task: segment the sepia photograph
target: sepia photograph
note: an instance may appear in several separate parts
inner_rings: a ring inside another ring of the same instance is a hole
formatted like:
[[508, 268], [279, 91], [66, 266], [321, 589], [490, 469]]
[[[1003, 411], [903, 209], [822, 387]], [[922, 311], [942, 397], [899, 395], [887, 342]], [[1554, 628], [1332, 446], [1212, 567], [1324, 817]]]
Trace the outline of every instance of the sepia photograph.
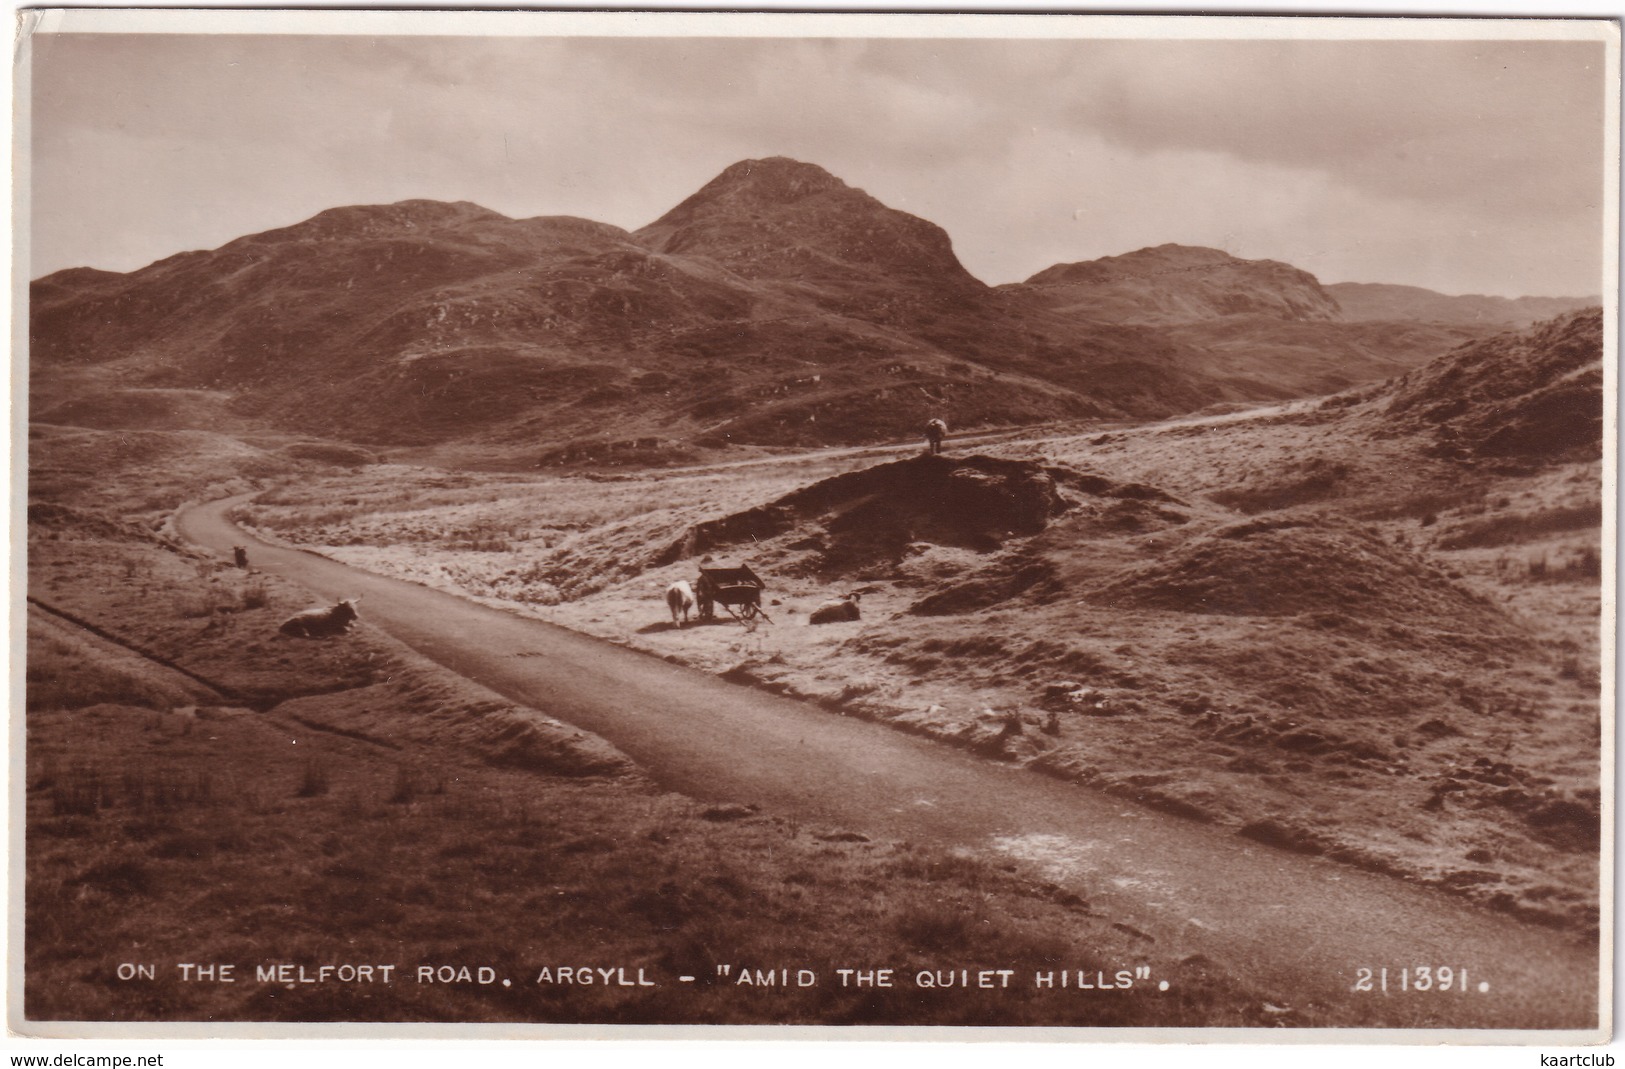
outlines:
[[684, 1025], [722, 1036], [1006, 1038], [1598, 1043], [1611, 1035], [1619, 30], [1612, 20], [943, 15], [43, 10], [23, 12], [14, 57], [13, 538], [8, 1025], [22, 1037], [448, 1035], [656, 1037]]

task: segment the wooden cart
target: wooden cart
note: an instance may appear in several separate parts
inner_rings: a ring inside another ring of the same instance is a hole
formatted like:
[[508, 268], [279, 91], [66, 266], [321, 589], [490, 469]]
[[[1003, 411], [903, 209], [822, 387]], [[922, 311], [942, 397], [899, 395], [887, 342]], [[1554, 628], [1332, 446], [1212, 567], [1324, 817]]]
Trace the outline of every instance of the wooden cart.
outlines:
[[760, 618], [772, 622], [761, 606], [760, 599], [765, 583], [747, 566], [733, 567], [701, 567], [696, 589], [700, 620], [715, 619], [715, 605], [721, 605], [729, 615], [743, 622], [748, 622]]

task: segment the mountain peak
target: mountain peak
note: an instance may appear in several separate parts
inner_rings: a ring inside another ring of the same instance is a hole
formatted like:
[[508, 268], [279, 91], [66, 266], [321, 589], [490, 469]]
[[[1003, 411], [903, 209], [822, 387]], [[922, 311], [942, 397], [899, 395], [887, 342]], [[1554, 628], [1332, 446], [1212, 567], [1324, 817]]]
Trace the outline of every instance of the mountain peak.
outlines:
[[771, 278], [832, 287], [838, 302], [887, 300], [873, 288], [878, 278], [926, 283], [940, 291], [984, 288], [957, 261], [947, 234], [938, 226], [887, 206], [820, 167], [782, 156], [736, 162], [655, 222], [636, 232], [637, 238], [659, 253], [705, 256], [746, 278]]
[[687, 224], [701, 217], [722, 214], [745, 216], [785, 208], [822, 194], [857, 192], [821, 167], [785, 157], [771, 157], [763, 159], [747, 159], [729, 166], [704, 186], [646, 229], [667, 230]]
[[754, 200], [769, 204], [788, 204], [813, 195], [849, 189], [845, 183], [819, 166], [780, 156], [743, 160], [728, 167], [690, 199], [706, 198], [711, 199], [721, 196]]

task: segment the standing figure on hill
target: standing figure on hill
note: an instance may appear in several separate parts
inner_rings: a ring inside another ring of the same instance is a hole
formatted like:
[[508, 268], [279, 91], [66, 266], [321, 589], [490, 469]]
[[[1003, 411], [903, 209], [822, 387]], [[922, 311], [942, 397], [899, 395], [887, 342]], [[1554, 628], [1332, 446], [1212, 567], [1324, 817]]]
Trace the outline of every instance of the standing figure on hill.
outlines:
[[926, 424], [925, 435], [928, 445], [928, 450], [931, 455], [941, 454], [942, 443], [947, 433], [946, 423], [941, 418], [933, 418]]
[[248, 569], [248, 560], [246, 548], [237, 544], [233, 549], [235, 566], [241, 569]]

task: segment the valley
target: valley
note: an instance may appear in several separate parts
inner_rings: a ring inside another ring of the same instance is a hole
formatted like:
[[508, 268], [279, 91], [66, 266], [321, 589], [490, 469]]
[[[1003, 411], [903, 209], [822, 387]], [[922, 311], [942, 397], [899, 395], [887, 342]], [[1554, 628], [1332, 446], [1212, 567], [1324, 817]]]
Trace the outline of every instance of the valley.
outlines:
[[[360, 473], [260, 497], [239, 512], [254, 529], [379, 573], [411, 579], [943, 741], [1283, 847], [1421, 881], [1493, 907], [1585, 930], [1595, 923], [1597, 804], [1600, 523], [1598, 459], [1472, 462], [1441, 458], [1428, 435], [1394, 435], [1386, 397], [1350, 395], [1260, 418], [1001, 442], [990, 455], [853, 464], [843, 460], [599, 479]], [[769, 581], [771, 625], [669, 628], [661, 592], [710, 561], [746, 564]], [[862, 622], [809, 628], [805, 615], [829, 596], [860, 591]]]
[[[1606, 607], [1604, 316], [1588, 299], [1451, 297], [1405, 287], [1326, 285], [1293, 266], [1175, 244], [1046, 270], [1024, 282], [990, 288], [963, 270], [946, 233], [806, 163], [744, 160], [636, 232], [575, 218], [510, 219], [470, 203], [348, 206], [128, 273], [67, 270], [32, 283], [28, 511], [28, 1008], [39, 1019], [403, 1020], [1586, 1028], [1601, 904]], [[947, 958], [1071, 970], [1144, 963], [1174, 988], [1113, 1000], [963, 998], [932, 1003], [834, 988], [757, 1004], [603, 988], [462, 992], [198, 988], [167, 981], [125, 998], [104, 982], [131, 942], [178, 961], [491, 961], [516, 978], [543, 962], [605, 960], [665, 975], [735, 960], [940, 966]], [[1531, 964], [1497, 999], [1566, 977], [1557, 995], [1464, 1005], [1344, 999], [1342, 950], [1311, 940], [1314, 916], [1374, 901], [1483, 976], [1500, 938]], [[705, 567], [743, 564], [763, 578], [766, 620], [672, 621], [663, 593]], [[331, 641], [278, 636], [289, 612], [365, 589], [358, 626]], [[943, 455], [926, 456], [916, 434], [934, 416], [950, 425]], [[812, 625], [812, 610], [843, 596], [858, 618]]]

